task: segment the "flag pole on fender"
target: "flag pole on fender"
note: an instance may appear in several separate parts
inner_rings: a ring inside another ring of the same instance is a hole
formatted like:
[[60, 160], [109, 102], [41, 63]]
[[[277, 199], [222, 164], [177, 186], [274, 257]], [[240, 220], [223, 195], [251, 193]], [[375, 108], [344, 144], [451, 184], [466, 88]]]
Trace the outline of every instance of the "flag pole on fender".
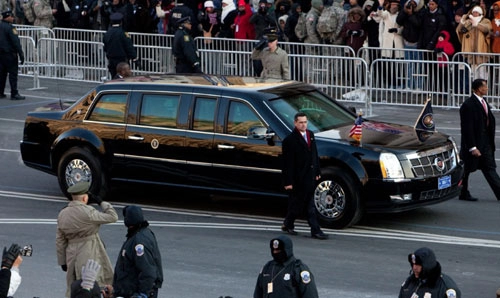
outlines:
[[349, 137], [353, 139], [359, 143], [361, 143], [362, 137], [363, 118], [362, 117], [363, 113], [361, 109], [356, 119], [353, 126], [351, 128], [349, 133]]

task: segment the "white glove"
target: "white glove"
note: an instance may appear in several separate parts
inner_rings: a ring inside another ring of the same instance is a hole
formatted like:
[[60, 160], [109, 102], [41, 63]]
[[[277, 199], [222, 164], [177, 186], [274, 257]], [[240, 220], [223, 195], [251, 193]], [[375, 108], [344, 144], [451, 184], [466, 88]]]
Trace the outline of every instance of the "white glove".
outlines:
[[100, 269], [101, 269], [101, 265], [92, 259], [88, 259], [86, 266], [82, 267], [82, 278], [81, 287], [85, 289], [92, 289], [94, 286], [95, 280]]

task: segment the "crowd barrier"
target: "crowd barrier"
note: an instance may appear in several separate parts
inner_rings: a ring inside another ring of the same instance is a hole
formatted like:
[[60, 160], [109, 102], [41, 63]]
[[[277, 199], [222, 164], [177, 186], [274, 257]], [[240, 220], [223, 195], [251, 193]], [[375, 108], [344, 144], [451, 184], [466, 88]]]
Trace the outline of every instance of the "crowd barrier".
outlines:
[[[363, 47], [355, 54], [351, 47], [334, 45], [324, 45], [280, 42], [280, 46], [289, 54], [290, 70], [291, 79], [305, 82], [315, 85], [337, 100], [364, 103], [367, 114], [371, 114], [371, 104], [386, 103], [412, 105], [422, 105], [427, 97], [433, 98], [433, 106], [458, 107], [470, 94], [471, 80], [479, 77], [487, 79], [490, 85], [490, 90], [487, 99], [494, 109], [500, 109], [500, 83], [496, 79], [500, 73], [500, 54], [458, 53], [451, 60], [446, 54], [423, 50], [373, 48]], [[17, 26], [26, 58], [25, 64], [20, 67], [20, 75], [33, 76], [33, 88], [42, 88], [39, 82], [40, 78], [50, 78], [94, 82], [101, 82], [110, 78], [102, 42], [105, 31], [58, 28], [50, 29], [32, 26]], [[254, 76], [256, 64], [250, 57], [256, 41], [197, 37], [196, 42], [202, 62], [201, 69], [208, 74], [246, 76]], [[175, 73], [175, 64], [172, 54], [173, 35], [129, 33], [141, 60], [140, 65], [131, 65], [134, 74], [161, 73]]]

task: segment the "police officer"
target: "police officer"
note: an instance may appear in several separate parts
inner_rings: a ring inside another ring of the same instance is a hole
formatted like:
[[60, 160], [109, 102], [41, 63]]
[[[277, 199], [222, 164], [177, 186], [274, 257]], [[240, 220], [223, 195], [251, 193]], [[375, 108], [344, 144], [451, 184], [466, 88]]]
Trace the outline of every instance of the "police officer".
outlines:
[[137, 206], [132, 205], [124, 208], [123, 212], [125, 225], [128, 229], [127, 238], [121, 249], [116, 263], [113, 283], [114, 291], [114, 297], [120, 297], [129, 298], [133, 297], [150, 298], [158, 298], [158, 289], [161, 288], [163, 280], [163, 274], [161, 257], [155, 234], [148, 228], [149, 223], [144, 219], [142, 209]]
[[17, 31], [12, 25], [14, 21], [14, 13], [9, 9], [2, 13], [2, 20], [0, 24], [0, 98], [5, 98], [6, 96], [4, 93], [8, 73], [9, 77], [9, 81], [11, 89], [11, 100], [23, 100], [26, 98], [20, 95], [17, 88], [18, 80], [18, 59], [22, 65], [24, 62], [24, 56]]
[[285, 51], [278, 46], [278, 37], [276, 29], [270, 29], [261, 41], [257, 43], [252, 53], [251, 58], [254, 60], [261, 60], [262, 62], [263, 69], [260, 75], [263, 78], [290, 79], [288, 55]]
[[436, 256], [432, 250], [426, 247], [423, 247], [416, 250], [415, 252], [408, 255], [408, 261], [411, 267], [410, 275], [402, 285], [399, 294], [399, 298], [426, 297], [461, 298], [461, 292], [455, 282], [447, 275], [443, 273], [440, 263], [436, 260]]
[[122, 13], [113, 13], [110, 17], [111, 25], [103, 37], [104, 47], [108, 61], [108, 69], [111, 74], [111, 78], [116, 77], [116, 68], [119, 62], [127, 62], [132, 59], [136, 64], [139, 63], [136, 51], [128, 33], [123, 31], [121, 25], [123, 17]]
[[318, 293], [314, 278], [308, 267], [300, 260], [295, 258], [293, 254], [293, 245], [291, 239], [283, 234], [270, 241], [270, 248], [273, 259], [266, 264], [259, 273], [254, 293], [254, 298], [294, 298], [298, 297], [303, 298], [318, 298]]
[[176, 64], [176, 73], [201, 73], [200, 60], [196, 46], [196, 45], [192, 37], [189, 33], [192, 27], [190, 17], [183, 17], [177, 22], [178, 28], [175, 33], [173, 47], [172, 49]]

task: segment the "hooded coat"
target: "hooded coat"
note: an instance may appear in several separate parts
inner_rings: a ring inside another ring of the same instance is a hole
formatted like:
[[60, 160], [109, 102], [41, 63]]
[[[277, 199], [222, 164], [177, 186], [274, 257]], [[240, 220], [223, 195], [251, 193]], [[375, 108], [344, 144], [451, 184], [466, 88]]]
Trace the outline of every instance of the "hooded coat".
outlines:
[[[361, 7], [354, 7], [349, 10], [347, 18], [348, 20], [344, 25], [341, 30], [339, 34], [340, 38], [344, 41], [345, 45], [349, 46], [353, 49], [356, 54], [361, 47], [362, 47], [365, 40], [368, 34], [363, 30], [363, 21], [365, 18], [365, 13]], [[362, 17], [357, 21], [354, 20], [354, 14], [358, 14]], [[356, 36], [350, 34], [355, 31], [360, 34]]]
[[253, 13], [249, 4], [245, 2], [245, 9], [242, 11], [238, 10], [237, 15], [234, 21], [235, 26], [234, 35], [234, 39], [248, 39], [252, 40], [255, 39], [255, 31], [254, 24], [250, 23], [250, 19]]
[[[472, 16], [472, 11], [464, 15], [456, 29], [457, 34], [462, 46], [462, 52], [467, 53], [490, 53], [490, 39], [489, 34], [492, 28], [491, 21], [485, 17], [485, 11], [481, 8], [483, 12], [481, 19], [476, 26], [474, 26], [470, 16]], [[489, 62], [489, 57], [485, 55], [465, 55], [469, 64], [474, 65]]]
[[[492, 33], [491, 34], [491, 52], [494, 53], [500, 53], [500, 12], [499, 10], [494, 16], [491, 22]], [[496, 6], [500, 7], [500, 1], [496, 1], [493, 5], [498, 5]]]
[[98, 262], [102, 266], [96, 279], [99, 284], [110, 284], [113, 274], [112, 265], [107, 254], [103, 243], [98, 233], [101, 224], [112, 223], [116, 222], [118, 218], [116, 211], [108, 202], [101, 202], [102, 213], [93, 207], [88, 205], [81, 201], [74, 200], [69, 202], [67, 207], [61, 210], [58, 216], [56, 238], [57, 259], [59, 265], [67, 265], [67, 294], [69, 294], [71, 284], [76, 280], [81, 278], [81, 269], [86, 263], [88, 259], [92, 259]]
[[416, 258], [416, 264], [422, 265], [422, 272], [417, 279], [412, 271], [410, 275], [403, 284], [400, 290], [399, 298], [412, 298], [415, 293], [418, 297], [457, 298], [461, 298], [461, 293], [456, 284], [451, 278], [442, 272], [439, 262], [437, 262], [434, 252], [428, 248], [424, 247], [418, 249], [407, 257], [412, 267], [412, 257]]
[[[308, 267], [299, 260], [294, 257], [293, 252], [293, 245], [291, 239], [283, 234], [270, 241], [271, 255], [273, 250], [273, 244], [277, 241], [281, 250], [285, 252], [285, 261], [281, 262], [274, 259], [265, 264], [258, 276], [253, 298], [294, 298], [298, 297], [305, 298], [317, 298], [318, 294], [314, 278]], [[272, 284], [270, 293], [270, 288], [269, 284]]]
[[[454, 54], [455, 51], [453, 45], [450, 41], [450, 34], [445, 30], [444, 30], [440, 32], [440, 35], [444, 35], [444, 39], [441, 41], [438, 40], [436, 44], [436, 49], [442, 49], [442, 51], [448, 56], [442, 55], [438, 56], [437, 60], [440, 61], [448, 61], [447, 56], [450, 57]], [[440, 67], [444, 66], [444, 64], [439, 64]]]
[[[382, 43], [381, 47], [382, 49], [381, 56], [386, 57], [399, 59], [404, 57], [404, 52], [400, 51], [384, 50], [385, 49], [400, 49], [404, 48], [402, 33], [403, 29], [396, 21], [399, 12], [392, 14], [387, 10], [383, 10], [379, 9], [376, 14], [377, 18], [375, 20], [383, 23], [382, 27], [384, 28], [382, 35]], [[398, 32], [389, 32], [387, 31], [392, 28], [396, 28]]]
[[127, 206], [123, 211], [125, 224], [128, 228], [127, 238], [122, 247], [116, 263], [113, 284], [115, 297], [129, 297], [133, 295], [142, 293], [148, 295], [152, 291], [161, 288], [163, 281], [163, 274], [161, 257], [160, 252], [155, 235], [148, 227], [148, 222], [144, 219], [141, 208], [137, 206]]

